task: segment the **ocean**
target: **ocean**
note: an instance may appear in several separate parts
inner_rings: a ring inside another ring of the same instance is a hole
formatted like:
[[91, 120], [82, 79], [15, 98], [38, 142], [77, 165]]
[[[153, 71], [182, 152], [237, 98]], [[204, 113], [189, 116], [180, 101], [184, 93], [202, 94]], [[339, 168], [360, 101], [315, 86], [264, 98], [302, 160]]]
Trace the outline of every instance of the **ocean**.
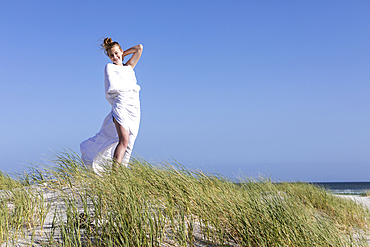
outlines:
[[313, 184], [322, 187], [323, 187], [328, 190], [335, 194], [341, 194], [356, 195], [360, 195], [370, 191], [370, 182], [314, 182], [310, 184]]

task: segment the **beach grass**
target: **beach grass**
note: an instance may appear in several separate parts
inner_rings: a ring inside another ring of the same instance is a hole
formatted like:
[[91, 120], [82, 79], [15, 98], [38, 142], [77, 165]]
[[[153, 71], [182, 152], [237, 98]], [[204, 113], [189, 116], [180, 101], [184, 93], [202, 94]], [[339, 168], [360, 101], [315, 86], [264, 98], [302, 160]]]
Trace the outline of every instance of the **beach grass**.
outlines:
[[367, 197], [370, 196], [370, 190], [367, 190], [362, 193], [361, 192], [361, 196]]
[[[194, 246], [197, 242], [197, 246], [366, 246], [365, 238], [368, 233], [369, 211], [364, 207], [350, 200], [345, 200], [337, 197], [326, 190], [307, 183], [292, 183], [288, 182], [274, 183], [268, 179], [256, 180], [241, 176], [237, 182], [217, 174], [189, 170], [175, 162], [151, 163], [143, 159], [133, 159], [129, 168], [120, 168], [114, 171], [107, 170], [98, 175], [83, 166], [79, 157], [70, 152], [56, 154], [50, 165], [40, 168], [33, 168], [21, 178], [16, 180], [0, 172], [0, 179], [2, 192], [0, 203], [0, 243], [13, 243], [36, 226], [42, 226], [47, 214], [52, 215], [52, 228], [43, 244], [47, 246]], [[50, 190], [57, 195], [57, 206], [46, 199], [43, 193]]]
[[34, 186], [28, 186], [24, 182], [24, 180], [16, 180], [1, 172], [0, 177], [0, 243], [11, 242], [20, 237], [24, 237], [26, 233], [31, 235], [35, 232], [33, 230], [35, 226], [42, 226], [49, 209], [49, 205], [45, 202], [43, 194]]

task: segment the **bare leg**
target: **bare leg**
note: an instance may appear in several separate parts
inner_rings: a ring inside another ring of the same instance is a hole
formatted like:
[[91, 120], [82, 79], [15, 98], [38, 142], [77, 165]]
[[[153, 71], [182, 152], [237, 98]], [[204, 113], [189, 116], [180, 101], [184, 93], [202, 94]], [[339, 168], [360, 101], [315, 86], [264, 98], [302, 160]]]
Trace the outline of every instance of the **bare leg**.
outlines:
[[113, 169], [114, 169], [121, 163], [125, 152], [128, 145], [129, 139], [129, 131], [124, 128], [113, 118], [113, 120], [115, 124], [119, 139], [119, 141], [114, 153], [113, 159], [114, 159]]

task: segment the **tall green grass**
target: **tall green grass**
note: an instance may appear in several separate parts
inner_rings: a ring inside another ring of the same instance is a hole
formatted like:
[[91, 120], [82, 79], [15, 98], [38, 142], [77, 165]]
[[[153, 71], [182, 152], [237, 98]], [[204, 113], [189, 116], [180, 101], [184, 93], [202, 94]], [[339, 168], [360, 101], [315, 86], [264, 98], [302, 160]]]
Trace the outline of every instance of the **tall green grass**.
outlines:
[[[70, 153], [57, 154], [51, 165], [40, 169], [34, 169], [20, 181], [3, 182], [14, 185], [7, 187], [1, 184], [7, 191], [0, 201], [2, 208], [0, 214], [0, 244], [17, 238], [24, 227], [31, 228], [35, 225], [42, 225], [46, 214], [53, 214], [53, 226], [44, 245], [50, 246], [166, 246], [193, 246], [199, 244], [214, 246], [366, 246], [364, 235], [368, 233], [369, 212], [366, 208], [351, 201], [338, 198], [325, 190], [306, 183], [272, 183], [269, 179], [253, 180], [242, 177], [238, 183], [219, 175], [188, 170], [175, 162], [160, 164], [152, 164], [142, 159], [133, 159], [129, 168], [120, 168], [113, 172], [108, 169], [99, 176], [84, 167], [78, 156]], [[29, 186], [19, 187], [19, 184], [35, 184], [39, 184], [36, 188], [44, 187], [57, 194], [58, 206], [53, 206], [43, 198], [43, 194]], [[26, 218], [26, 226], [19, 223], [19, 217]], [[10, 178], [3, 174], [5, 180]]]
[[31, 239], [34, 234], [34, 226], [42, 226], [49, 208], [49, 205], [45, 202], [43, 194], [37, 187], [25, 185], [24, 180], [18, 181], [1, 172], [0, 173], [0, 243], [8, 242], [11, 243], [18, 238], [25, 237], [26, 234], [31, 235]]

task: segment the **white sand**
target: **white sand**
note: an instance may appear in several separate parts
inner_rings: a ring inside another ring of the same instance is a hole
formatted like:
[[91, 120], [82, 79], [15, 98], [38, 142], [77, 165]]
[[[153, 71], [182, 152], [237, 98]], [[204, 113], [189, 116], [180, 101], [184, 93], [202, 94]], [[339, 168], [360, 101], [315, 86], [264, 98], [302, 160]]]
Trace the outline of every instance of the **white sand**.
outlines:
[[349, 199], [353, 200], [366, 207], [370, 209], [370, 197], [365, 197], [357, 195], [335, 195], [341, 198]]

